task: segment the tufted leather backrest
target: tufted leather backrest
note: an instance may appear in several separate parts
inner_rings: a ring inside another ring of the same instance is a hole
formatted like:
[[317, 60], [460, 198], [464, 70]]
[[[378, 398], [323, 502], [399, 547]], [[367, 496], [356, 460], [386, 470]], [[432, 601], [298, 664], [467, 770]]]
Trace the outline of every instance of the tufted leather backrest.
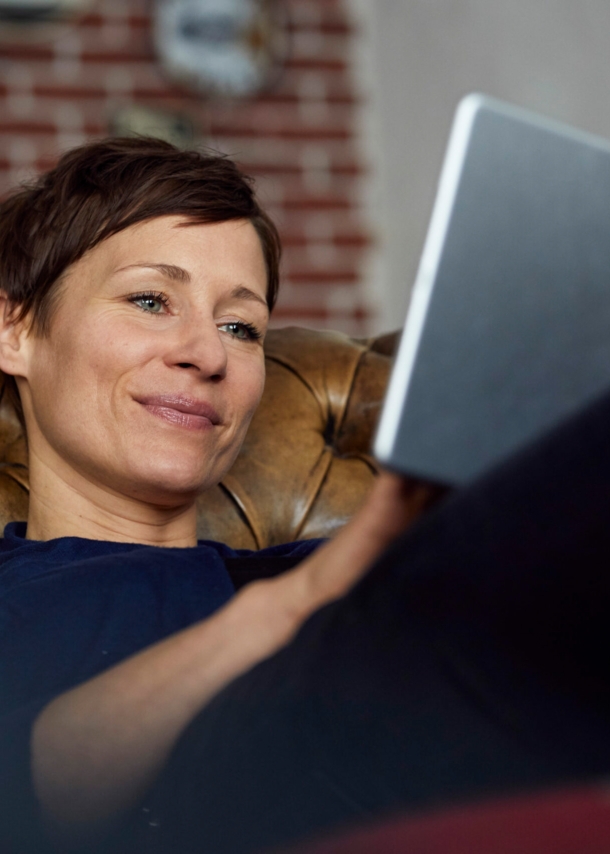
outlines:
[[[301, 538], [328, 536], [347, 521], [369, 490], [377, 467], [368, 452], [386, 386], [396, 335], [361, 342], [337, 332], [322, 332], [293, 327], [269, 331], [265, 344], [267, 380], [263, 398], [236, 463], [221, 483], [198, 499], [198, 538], [222, 541], [236, 548], [259, 548]], [[0, 525], [27, 518], [28, 490], [27, 455], [23, 436], [12, 414], [4, 407], [0, 419]]]

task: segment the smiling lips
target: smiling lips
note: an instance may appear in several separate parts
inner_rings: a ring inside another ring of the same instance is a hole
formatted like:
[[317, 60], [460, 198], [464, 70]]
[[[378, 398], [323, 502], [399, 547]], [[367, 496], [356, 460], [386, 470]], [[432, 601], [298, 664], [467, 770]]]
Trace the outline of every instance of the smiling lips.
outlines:
[[192, 430], [205, 430], [221, 424], [220, 416], [212, 406], [206, 402], [197, 400], [183, 395], [157, 395], [136, 399], [149, 412], [176, 426]]

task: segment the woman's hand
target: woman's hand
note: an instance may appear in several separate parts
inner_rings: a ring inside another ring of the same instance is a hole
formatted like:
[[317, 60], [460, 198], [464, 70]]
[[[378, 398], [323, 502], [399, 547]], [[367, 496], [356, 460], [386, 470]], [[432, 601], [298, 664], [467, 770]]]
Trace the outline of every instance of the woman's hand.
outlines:
[[301, 601], [310, 608], [309, 613], [326, 603], [343, 595], [356, 583], [397, 536], [407, 529], [424, 510], [444, 493], [442, 489], [420, 481], [405, 478], [389, 472], [382, 472], [377, 478], [371, 491], [364, 504], [345, 527], [331, 540], [290, 573], [282, 577], [287, 581], [290, 574], [297, 576], [304, 588], [299, 594]]

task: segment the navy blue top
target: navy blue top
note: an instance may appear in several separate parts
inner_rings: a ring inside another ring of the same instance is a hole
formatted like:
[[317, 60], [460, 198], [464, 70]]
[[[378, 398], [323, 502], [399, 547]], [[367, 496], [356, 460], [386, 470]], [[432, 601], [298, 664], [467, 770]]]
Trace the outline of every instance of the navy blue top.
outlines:
[[[59, 694], [92, 677], [143, 648], [199, 620], [205, 619], [230, 599], [235, 590], [227, 566], [261, 566], [290, 558], [293, 564], [308, 555], [320, 542], [312, 540], [283, 545], [257, 552], [232, 549], [220, 543], [201, 541], [195, 548], [167, 548], [65, 537], [48, 541], [25, 540], [26, 523], [10, 523], [0, 541], [0, 812], [4, 814], [0, 832], [0, 851], [11, 850], [2, 841], [7, 832], [20, 838], [25, 825], [31, 823], [36, 806], [29, 775], [29, 737], [32, 723], [44, 705]], [[27, 850], [25, 838], [20, 850]]]

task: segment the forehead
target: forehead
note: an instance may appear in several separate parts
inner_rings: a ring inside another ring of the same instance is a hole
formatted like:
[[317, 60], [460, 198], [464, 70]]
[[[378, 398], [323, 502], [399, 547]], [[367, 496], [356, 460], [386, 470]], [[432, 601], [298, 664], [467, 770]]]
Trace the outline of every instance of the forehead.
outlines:
[[252, 224], [246, 220], [234, 220], [218, 223], [194, 223], [183, 217], [169, 216], [137, 223], [109, 237], [91, 249], [66, 272], [67, 280], [87, 271], [88, 277], [98, 281], [139, 267], [156, 266], [162, 275], [165, 268], [184, 271], [183, 279], [221, 283], [224, 279], [232, 285], [241, 284], [254, 289], [266, 298], [267, 272], [260, 239]]

